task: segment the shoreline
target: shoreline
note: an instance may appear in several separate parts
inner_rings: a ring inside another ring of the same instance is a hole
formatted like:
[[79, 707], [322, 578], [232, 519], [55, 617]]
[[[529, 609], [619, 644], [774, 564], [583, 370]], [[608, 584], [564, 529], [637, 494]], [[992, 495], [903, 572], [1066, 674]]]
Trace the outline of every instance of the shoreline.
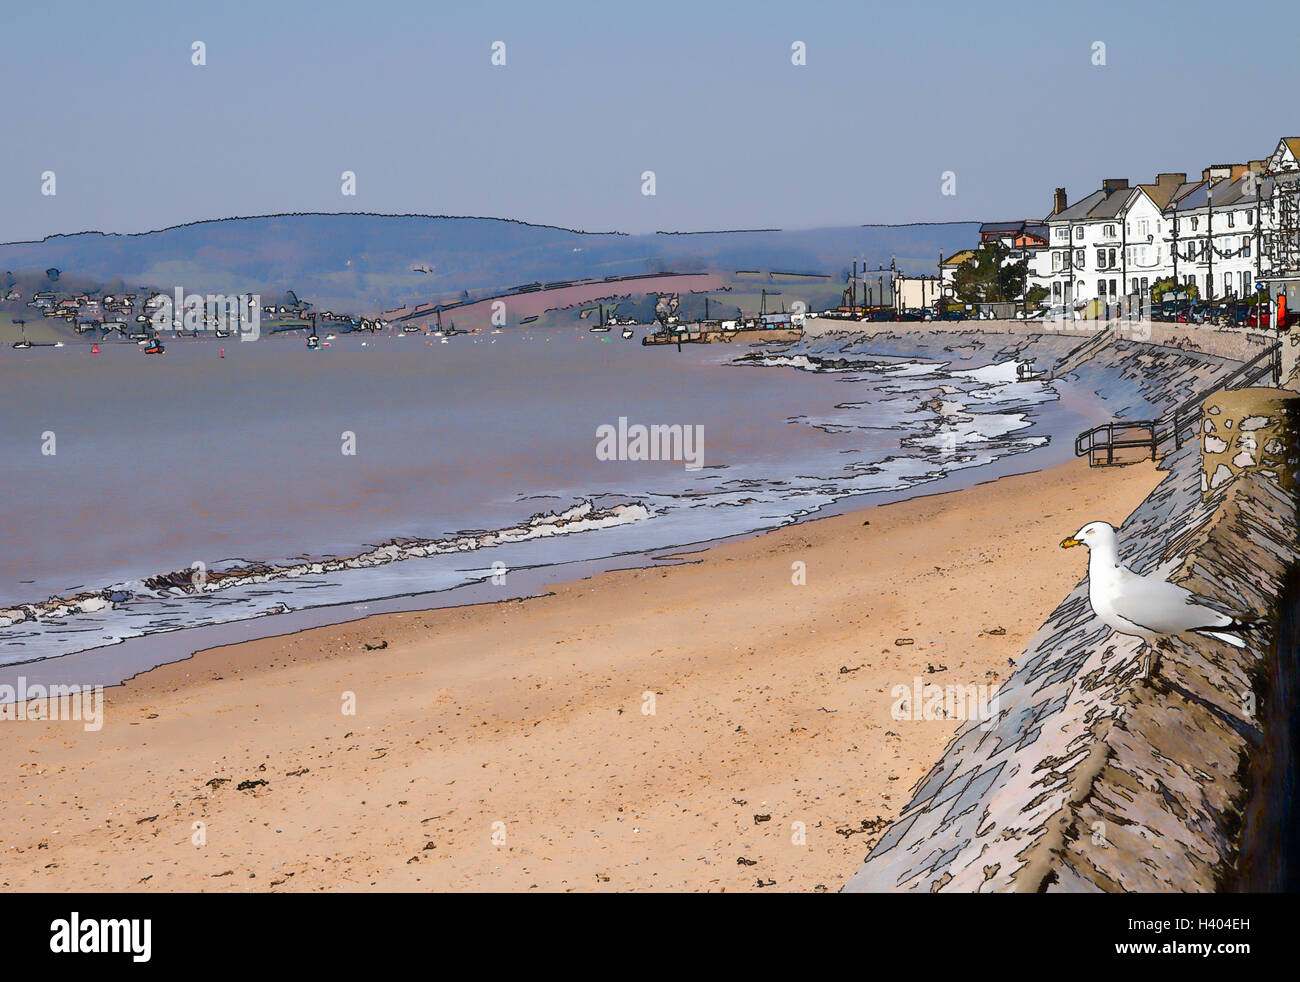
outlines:
[[[303, 546], [300, 535], [289, 547], [264, 551], [240, 542], [211, 551], [203, 542], [189, 542], [185, 553], [168, 552], [163, 560], [118, 565], [111, 574], [72, 572], [20, 594], [0, 612], [6, 658], [15, 659], [0, 667], [0, 685], [20, 672], [42, 681], [114, 684], [157, 665], [187, 657], [199, 648], [352, 619], [369, 610], [444, 606], [477, 599], [469, 572], [431, 562], [424, 575], [392, 576], [373, 590], [366, 578], [381, 580], [362, 569], [331, 572], [348, 555], [371, 566], [368, 556], [419, 532], [390, 522], [341, 547]], [[754, 515], [740, 520], [740, 509], [709, 527], [689, 518], [684, 529], [646, 525], [646, 533], [611, 533], [608, 541], [582, 536], [559, 551], [500, 557], [512, 569], [511, 584], [524, 583], [545, 564], [581, 563], [608, 567], [655, 564], [654, 555], [735, 535], [747, 535], [872, 503], [964, 486], [1007, 472], [1039, 469], [1069, 455], [1063, 436], [1085, 428], [1082, 405], [1067, 411], [1067, 422], [1053, 421], [1055, 410], [1030, 407], [1023, 410], [1025, 421], [1053, 447], [1019, 448], [1024, 431], [992, 434], [988, 448], [977, 448], [959, 460], [994, 457], [970, 467], [945, 464], [934, 447], [868, 454], [862, 479], [832, 458], [825, 488], [804, 475], [781, 482], [796, 491], [805, 485], [816, 493], [811, 503], [781, 489], [769, 493], [787, 497], [771, 506], [752, 502]], [[201, 601], [190, 605], [184, 579], [194, 577], [175, 557], [209, 553], [208, 589], [227, 576], [225, 566], [234, 561], [250, 567], [231, 593], [209, 590]], [[910, 439], [945, 424], [932, 407], [895, 427]], [[162, 586], [119, 601], [112, 593], [137, 582]], [[496, 528], [503, 523], [462, 517], [446, 528]], [[259, 583], [282, 566], [287, 573], [304, 575], [266, 588]], [[561, 569], [536, 573], [537, 582], [568, 574]], [[830, 382], [802, 378], [802, 385], [819, 387], [826, 396]], [[1076, 402], [1062, 386], [1059, 405]], [[935, 361], [947, 370], [957, 360], [940, 357]], [[167, 586], [184, 595], [169, 597]]]
[[[40, 720], [0, 744], [19, 791], [0, 805], [0, 827], [6, 830], [0, 883], [13, 890], [519, 889], [836, 890], [846, 881], [958, 728], [956, 719], [896, 722], [890, 690], [921, 680], [943, 685], [996, 685], [1083, 570], [1061, 559], [1056, 542], [1088, 519], [1121, 522], [1161, 479], [1151, 463], [1099, 471], [1074, 463], [808, 520], [677, 554], [681, 563], [612, 571], [555, 586], [533, 599], [387, 614], [214, 649], [154, 669], [106, 692], [106, 723], [98, 734]], [[343, 715], [350, 692], [357, 714]]]
[[[1049, 440], [1048, 444], [1026, 451], [1004, 454], [989, 462], [953, 470], [940, 477], [890, 489], [851, 494], [778, 525], [668, 546], [510, 569], [510, 582], [526, 584], [506, 598], [486, 580], [440, 589], [295, 609], [128, 637], [114, 644], [0, 665], [0, 685], [14, 685], [17, 675], [41, 684], [73, 683], [116, 687], [158, 668], [191, 660], [202, 651], [312, 630], [342, 626], [389, 613], [427, 611], [531, 599], [545, 594], [549, 584], [576, 581], [611, 572], [676, 565], [678, 557], [824, 519], [890, 504], [949, 494], [1009, 477], [1033, 474], [1077, 460], [1065, 442]], [[1071, 386], [1060, 391], [1061, 405], [1067, 405], [1083, 419], [1103, 418], [1096, 404], [1081, 397]], [[189, 638], [180, 647], [186, 654], [150, 654], [173, 648], [176, 637]]]

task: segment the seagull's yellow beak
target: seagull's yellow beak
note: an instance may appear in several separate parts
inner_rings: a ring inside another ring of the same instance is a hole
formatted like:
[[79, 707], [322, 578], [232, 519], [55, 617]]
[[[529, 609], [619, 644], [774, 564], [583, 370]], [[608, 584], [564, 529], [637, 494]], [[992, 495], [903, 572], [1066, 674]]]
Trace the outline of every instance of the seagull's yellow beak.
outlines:
[[1061, 541], [1060, 546], [1063, 549], [1081, 545], [1083, 544], [1080, 540], [1070, 537], [1072, 538], [1067, 538]]

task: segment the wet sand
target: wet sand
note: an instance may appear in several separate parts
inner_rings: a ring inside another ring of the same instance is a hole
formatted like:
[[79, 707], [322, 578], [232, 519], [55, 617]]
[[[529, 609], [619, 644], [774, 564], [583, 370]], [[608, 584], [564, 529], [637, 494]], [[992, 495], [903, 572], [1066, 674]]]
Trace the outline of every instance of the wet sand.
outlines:
[[95, 733], [72, 721], [0, 721], [0, 768], [9, 789], [0, 804], [0, 886], [13, 890], [836, 890], [849, 877], [961, 723], [955, 719], [895, 720], [895, 685], [997, 685], [1047, 615], [1085, 572], [1082, 559], [1057, 544], [1089, 519], [1120, 523], [1161, 479], [1153, 464], [1093, 470], [1078, 461], [1048, 471], [816, 520], [690, 554], [681, 566], [599, 574], [535, 599], [390, 615], [217, 649], [154, 670], [107, 692], [106, 724]]

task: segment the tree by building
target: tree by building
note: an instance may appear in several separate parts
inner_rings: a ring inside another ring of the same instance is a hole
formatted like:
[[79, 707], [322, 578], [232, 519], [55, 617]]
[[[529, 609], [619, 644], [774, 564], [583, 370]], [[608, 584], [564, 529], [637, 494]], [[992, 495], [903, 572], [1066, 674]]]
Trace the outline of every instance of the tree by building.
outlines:
[[1171, 276], [1158, 279], [1150, 286], [1150, 294], [1152, 303], [1159, 304], [1167, 294], [1179, 294], [1185, 299], [1195, 300], [1199, 298], [1199, 292], [1195, 283], [1188, 283], [1180, 284]]
[[954, 287], [957, 298], [967, 303], [1011, 302], [1019, 299], [1024, 292], [1028, 271], [1028, 259], [1012, 262], [1008, 261], [1010, 249], [1001, 242], [993, 240], [982, 243], [971, 258], [957, 269], [954, 275]]

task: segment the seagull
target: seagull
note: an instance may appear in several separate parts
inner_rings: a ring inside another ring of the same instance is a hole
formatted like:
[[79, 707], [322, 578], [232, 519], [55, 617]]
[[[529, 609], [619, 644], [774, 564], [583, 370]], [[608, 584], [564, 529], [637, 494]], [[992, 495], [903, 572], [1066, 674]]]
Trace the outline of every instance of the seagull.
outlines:
[[1239, 648], [1246, 647], [1242, 632], [1259, 625], [1258, 621], [1230, 615], [1213, 608], [1209, 601], [1165, 580], [1136, 574], [1118, 561], [1116, 530], [1106, 522], [1091, 522], [1061, 542], [1061, 549], [1082, 545], [1089, 549], [1089, 601], [1096, 615], [1116, 632], [1152, 642], [1174, 635], [1191, 634], [1207, 636]]

